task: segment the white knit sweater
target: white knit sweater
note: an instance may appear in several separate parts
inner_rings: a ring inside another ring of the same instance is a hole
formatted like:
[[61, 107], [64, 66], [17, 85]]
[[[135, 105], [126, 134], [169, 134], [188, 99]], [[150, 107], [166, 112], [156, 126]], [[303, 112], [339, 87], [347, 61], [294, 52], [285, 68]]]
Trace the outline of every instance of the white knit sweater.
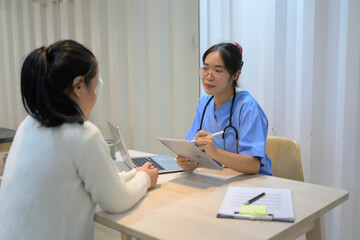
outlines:
[[109, 150], [99, 129], [87, 120], [83, 125], [77, 124], [63, 124], [58, 127], [41, 127], [39, 122], [29, 116], [21, 124], [18, 129], [8, 156], [0, 189], [0, 240], [12, 239], [93, 239], [93, 217], [96, 204], [105, 210], [112, 213], [118, 213], [128, 209], [138, 202], [145, 194], [150, 184], [150, 179], [147, 173], [140, 171], [133, 170], [129, 172], [117, 173], [113, 162], [109, 154]]

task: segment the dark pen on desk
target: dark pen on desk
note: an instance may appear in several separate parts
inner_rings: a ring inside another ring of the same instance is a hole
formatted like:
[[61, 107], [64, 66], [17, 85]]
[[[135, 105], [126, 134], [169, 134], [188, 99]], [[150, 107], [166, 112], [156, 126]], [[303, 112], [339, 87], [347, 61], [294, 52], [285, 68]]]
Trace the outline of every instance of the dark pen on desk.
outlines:
[[256, 201], [262, 197], [266, 195], [265, 194], [264, 192], [260, 194], [244, 203], [244, 205], [249, 205]]

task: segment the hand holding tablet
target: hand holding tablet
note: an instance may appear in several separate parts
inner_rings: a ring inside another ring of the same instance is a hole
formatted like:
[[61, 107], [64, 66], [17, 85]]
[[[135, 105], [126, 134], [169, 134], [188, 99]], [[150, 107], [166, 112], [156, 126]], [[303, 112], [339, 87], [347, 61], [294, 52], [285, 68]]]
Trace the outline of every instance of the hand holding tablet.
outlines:
[[199, 163], [202, 168], [205, 168], [217, 170], [222, 170], [222, 167], [220, 166], [209, 157], [196, 146], [196, 145], [189, 141], [180, 139], [160, 138], [159, 137], [159, 141], [162, 143], [175, 153], [179, 155], [187, 158], [191, 160], [192, 161]]

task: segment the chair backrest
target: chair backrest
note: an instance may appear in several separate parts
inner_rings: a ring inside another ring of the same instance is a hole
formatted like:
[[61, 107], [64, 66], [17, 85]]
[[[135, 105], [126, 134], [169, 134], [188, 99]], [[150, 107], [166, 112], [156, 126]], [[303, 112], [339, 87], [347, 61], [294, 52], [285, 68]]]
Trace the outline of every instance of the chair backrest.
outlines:
[[273, 136], [268, 136], [266, 143], [266, 152], [271, 160], [272, 162], [272, 171], [274, 176], [284, 178], [300, 181], [304, 181], [302, 165], [301, 161], [299, 144], [293, 139], [285, 137]]

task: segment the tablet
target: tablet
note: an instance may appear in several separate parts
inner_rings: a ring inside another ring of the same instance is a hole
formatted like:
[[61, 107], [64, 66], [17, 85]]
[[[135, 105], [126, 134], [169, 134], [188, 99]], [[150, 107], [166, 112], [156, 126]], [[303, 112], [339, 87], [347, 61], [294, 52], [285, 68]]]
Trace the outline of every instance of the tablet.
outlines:
[[194, 144], [189, 141], [180, 139], [159, 138], [159, 141], [162, 143], [175, 153], [179, 155], [187, 158], [191, 160], [200, 164], [201, 168], [205, 168], [217, 170], [220, 170], [224, 169], [220, 166], [203, 152]]

